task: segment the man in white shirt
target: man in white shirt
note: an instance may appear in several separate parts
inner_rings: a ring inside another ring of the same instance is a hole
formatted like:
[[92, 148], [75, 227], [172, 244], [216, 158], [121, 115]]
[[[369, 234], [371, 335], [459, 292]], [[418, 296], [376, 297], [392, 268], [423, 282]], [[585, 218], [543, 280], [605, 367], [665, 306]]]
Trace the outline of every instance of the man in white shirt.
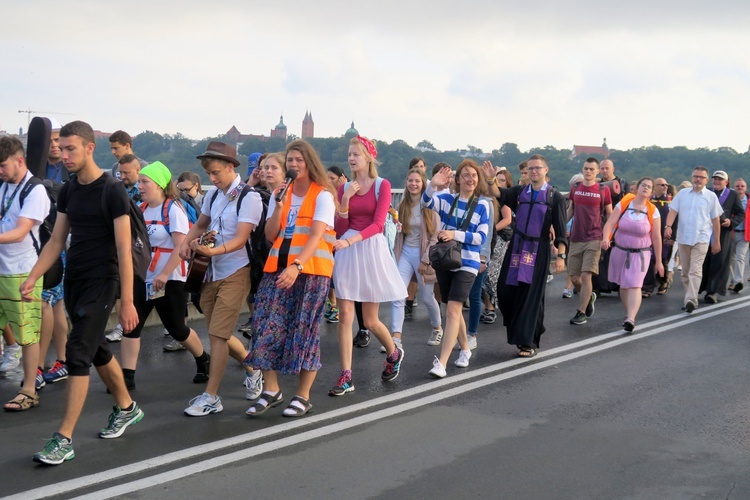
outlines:
[[672, 239], [672, 226], [677, 215], [682, 213], [676, 239], [682, 268], [682, 281], [685, 289], [684, 308], [690, 314], [698, 307], [698, 292], [702, 278], [704, 261], [710, 244], [712, 254], [721, 252], [721, 245], [718, 237], [712, 239], [712, 235], [720, 235], [720, 216], [724, 213], [717, 196], [706, 188], [709, 177], [708, 171], [705, 167], [699, 166], [694, 168], [692, 175], [692, 189], [680, 190], [670, 204], [664, 236], [665, 239]]
[[22, 349], [22, 360], [24, 375], [22, 387], [18, 394], [3, 407], [7, 411], [22, 411], [38, 406], [39, 400], [36, 390], [36, 384], [41, 322], [41, 306], [42, 278], [36, 281], [31, 296], [35, 299], [31, 302], [23, 302], [18, 285], [27, 278], [38, 257], [33, 243], [39, 241], [39, 227], [49, 213], [50, 202], [42, 183], [29, 183], [32, 176], [26, 165], [22, 143], [15, 137], [0, 137], [0, 209], [0, 328], [9, 329]]
[[[197, 157], [215, 187], [205, 195], [200, 216], [185, 238], [180, 248], [181, 257], [188, 260], [195, 252], [211, 258], [205, 283], [201, 292], [201, 308], [206, 318], [211, 349], [211, 360], [208, 383], [203, 394], [193, 399], [184, 413], [191, 416], [204, 416], [222, 411], [223, 407], [218, 392], [229, 355], [242, 363], [247, 354], [240, 340], [232, 335], [241, 307], [250, 290], [250, 260], [245, 247], [252, 231], [259, 222], [263, 209], [260, 195], [245, 185], [234, 169], [240, 164], [236, 157], [236, 147], [217, 141], [210, 142], [205, 153]], [[247, 399], [257, 399], [262, 391], [261, 372], [246, 365]], [[216, 231], [215, 244], [211, 247], [199, 244], [200, 236], [210, 230]]]

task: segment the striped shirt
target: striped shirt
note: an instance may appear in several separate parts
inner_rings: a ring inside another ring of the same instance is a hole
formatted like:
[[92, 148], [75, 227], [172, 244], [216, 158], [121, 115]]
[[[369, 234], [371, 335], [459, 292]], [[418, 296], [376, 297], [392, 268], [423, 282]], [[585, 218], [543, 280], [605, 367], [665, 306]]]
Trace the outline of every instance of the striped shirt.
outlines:
[[469, 272], [475, 275], [479, 273], [480, 261], [480, 251], [489, 231], [489, 208], [485, 199], [479, 199], [466, 231], [462, 231], [457, 228], [462, 225], [464, 217], [468, 209], [468, 200], [460, 197], [451, 218], [448, 216], [456, 196], [447, 192], [435, 193], [429, 184], [422, 197], [422, 206], [435, 211], [439, 214], [442, 229], [455, 230], [454, 240], [462, 242], [462, 266], [455, 270]]

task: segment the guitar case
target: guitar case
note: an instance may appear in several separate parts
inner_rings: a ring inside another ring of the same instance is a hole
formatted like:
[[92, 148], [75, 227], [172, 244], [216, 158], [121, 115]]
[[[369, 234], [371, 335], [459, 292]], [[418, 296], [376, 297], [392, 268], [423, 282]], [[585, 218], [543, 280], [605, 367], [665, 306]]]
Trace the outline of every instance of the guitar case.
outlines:
[[51, 121], [45, 117], [34, 117], [31, 121], [27, 133], [26, 162], [29, 170], [33, 175], [41, 179], [45, 179], [51, 138]]

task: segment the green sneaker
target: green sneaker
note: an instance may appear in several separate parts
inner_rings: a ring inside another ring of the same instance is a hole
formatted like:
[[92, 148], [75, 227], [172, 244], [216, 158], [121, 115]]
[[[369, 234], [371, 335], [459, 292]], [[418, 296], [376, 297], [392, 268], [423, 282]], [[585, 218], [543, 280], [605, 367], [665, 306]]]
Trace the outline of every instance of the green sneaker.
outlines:
[[64, 462], [75, 458], [75, 454], [72, 445], [72, 441], [55, 432], [52, 437], [47, 443], [44, 449], [33, 456], [33, 461], [44, 464], [51, 465], [58, 465]]
[[107, 426], [98, 433], [99, 437], [105, 439], [110, 439], [120, 437], [128, 426], [134, 425], [142, 420], [144, 413], [136, 403], [131, 411], [125, 412], [118, 406], [113, 406], [113, 411], [109, 418]]

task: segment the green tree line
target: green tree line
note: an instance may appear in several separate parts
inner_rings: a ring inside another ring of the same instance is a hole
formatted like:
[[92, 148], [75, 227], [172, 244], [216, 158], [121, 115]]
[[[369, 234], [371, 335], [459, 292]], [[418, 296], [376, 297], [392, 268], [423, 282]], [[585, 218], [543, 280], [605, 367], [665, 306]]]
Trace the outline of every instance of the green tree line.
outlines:
[[[418, 156], [424, 158], [429, 167], [438, 162], [445, 162], [456, 168], [467, 156], [480, 163], [487, 159], [495, 165], [508, 167], [515, 181], [519, 176], [517, 165], [532, 154], [543, 154], [549, 162], [551, 182], [564, 190], [571, 176], [579, 172], [586, 156], [571, 158], [572, 149], [558, 149], [552, 146], [538, 147], [523, 152], [515, 143], [506, 143], [488, 153], [470, 145], [461, 150], [438, 152], [427, 139], [419, 142], [419, 150], [402, 140], [388, 142], [376, 141], [380, 161], [379, 174], [390, 180], [394, 187], [403, 187], [410, 159]], [[676, 184], [689, 179], [692, 169], [699, 164], [711, 170], [726, 170], [732, 180], [750, 171], [750, 151], [741, 154], [731, 148], [723, 147], [718, 149], [650, 146], [626, 150], [610, 150], [610, 158], [614, 161], [617, 174], [630, 181], [646, 176], [666, 178], [669, 183]], [[204, 152], [208, 143], [213, 140], [229, 142], [225, 136], [210, 137], [197, 141], [188, 138], [179, 133], [172, 135], [146, 131], [135, 137], [133, 148], [138, 156], [148, 161], [162, 161], [176, 175], [184, 171], [197, 172], [205, 182], [209, 180], [195, 157]], [[338, 165], [348, 174], [347, 156], [349, 139], [342, 137], [308, 139], [326, 166]], [[249, 139], [240, 146], [238, 151], [241, 162], [238, 172], [244, 177], [246, 171], [247, 157], [252, 152], [270, 152], [283, 151], [287, 143], [298, 137], [291, 135], [286, 139], [279, 138]], [[101, 167], [108, 168], [114, 162], [107, 139], [99, 139], [94, 157]]]

